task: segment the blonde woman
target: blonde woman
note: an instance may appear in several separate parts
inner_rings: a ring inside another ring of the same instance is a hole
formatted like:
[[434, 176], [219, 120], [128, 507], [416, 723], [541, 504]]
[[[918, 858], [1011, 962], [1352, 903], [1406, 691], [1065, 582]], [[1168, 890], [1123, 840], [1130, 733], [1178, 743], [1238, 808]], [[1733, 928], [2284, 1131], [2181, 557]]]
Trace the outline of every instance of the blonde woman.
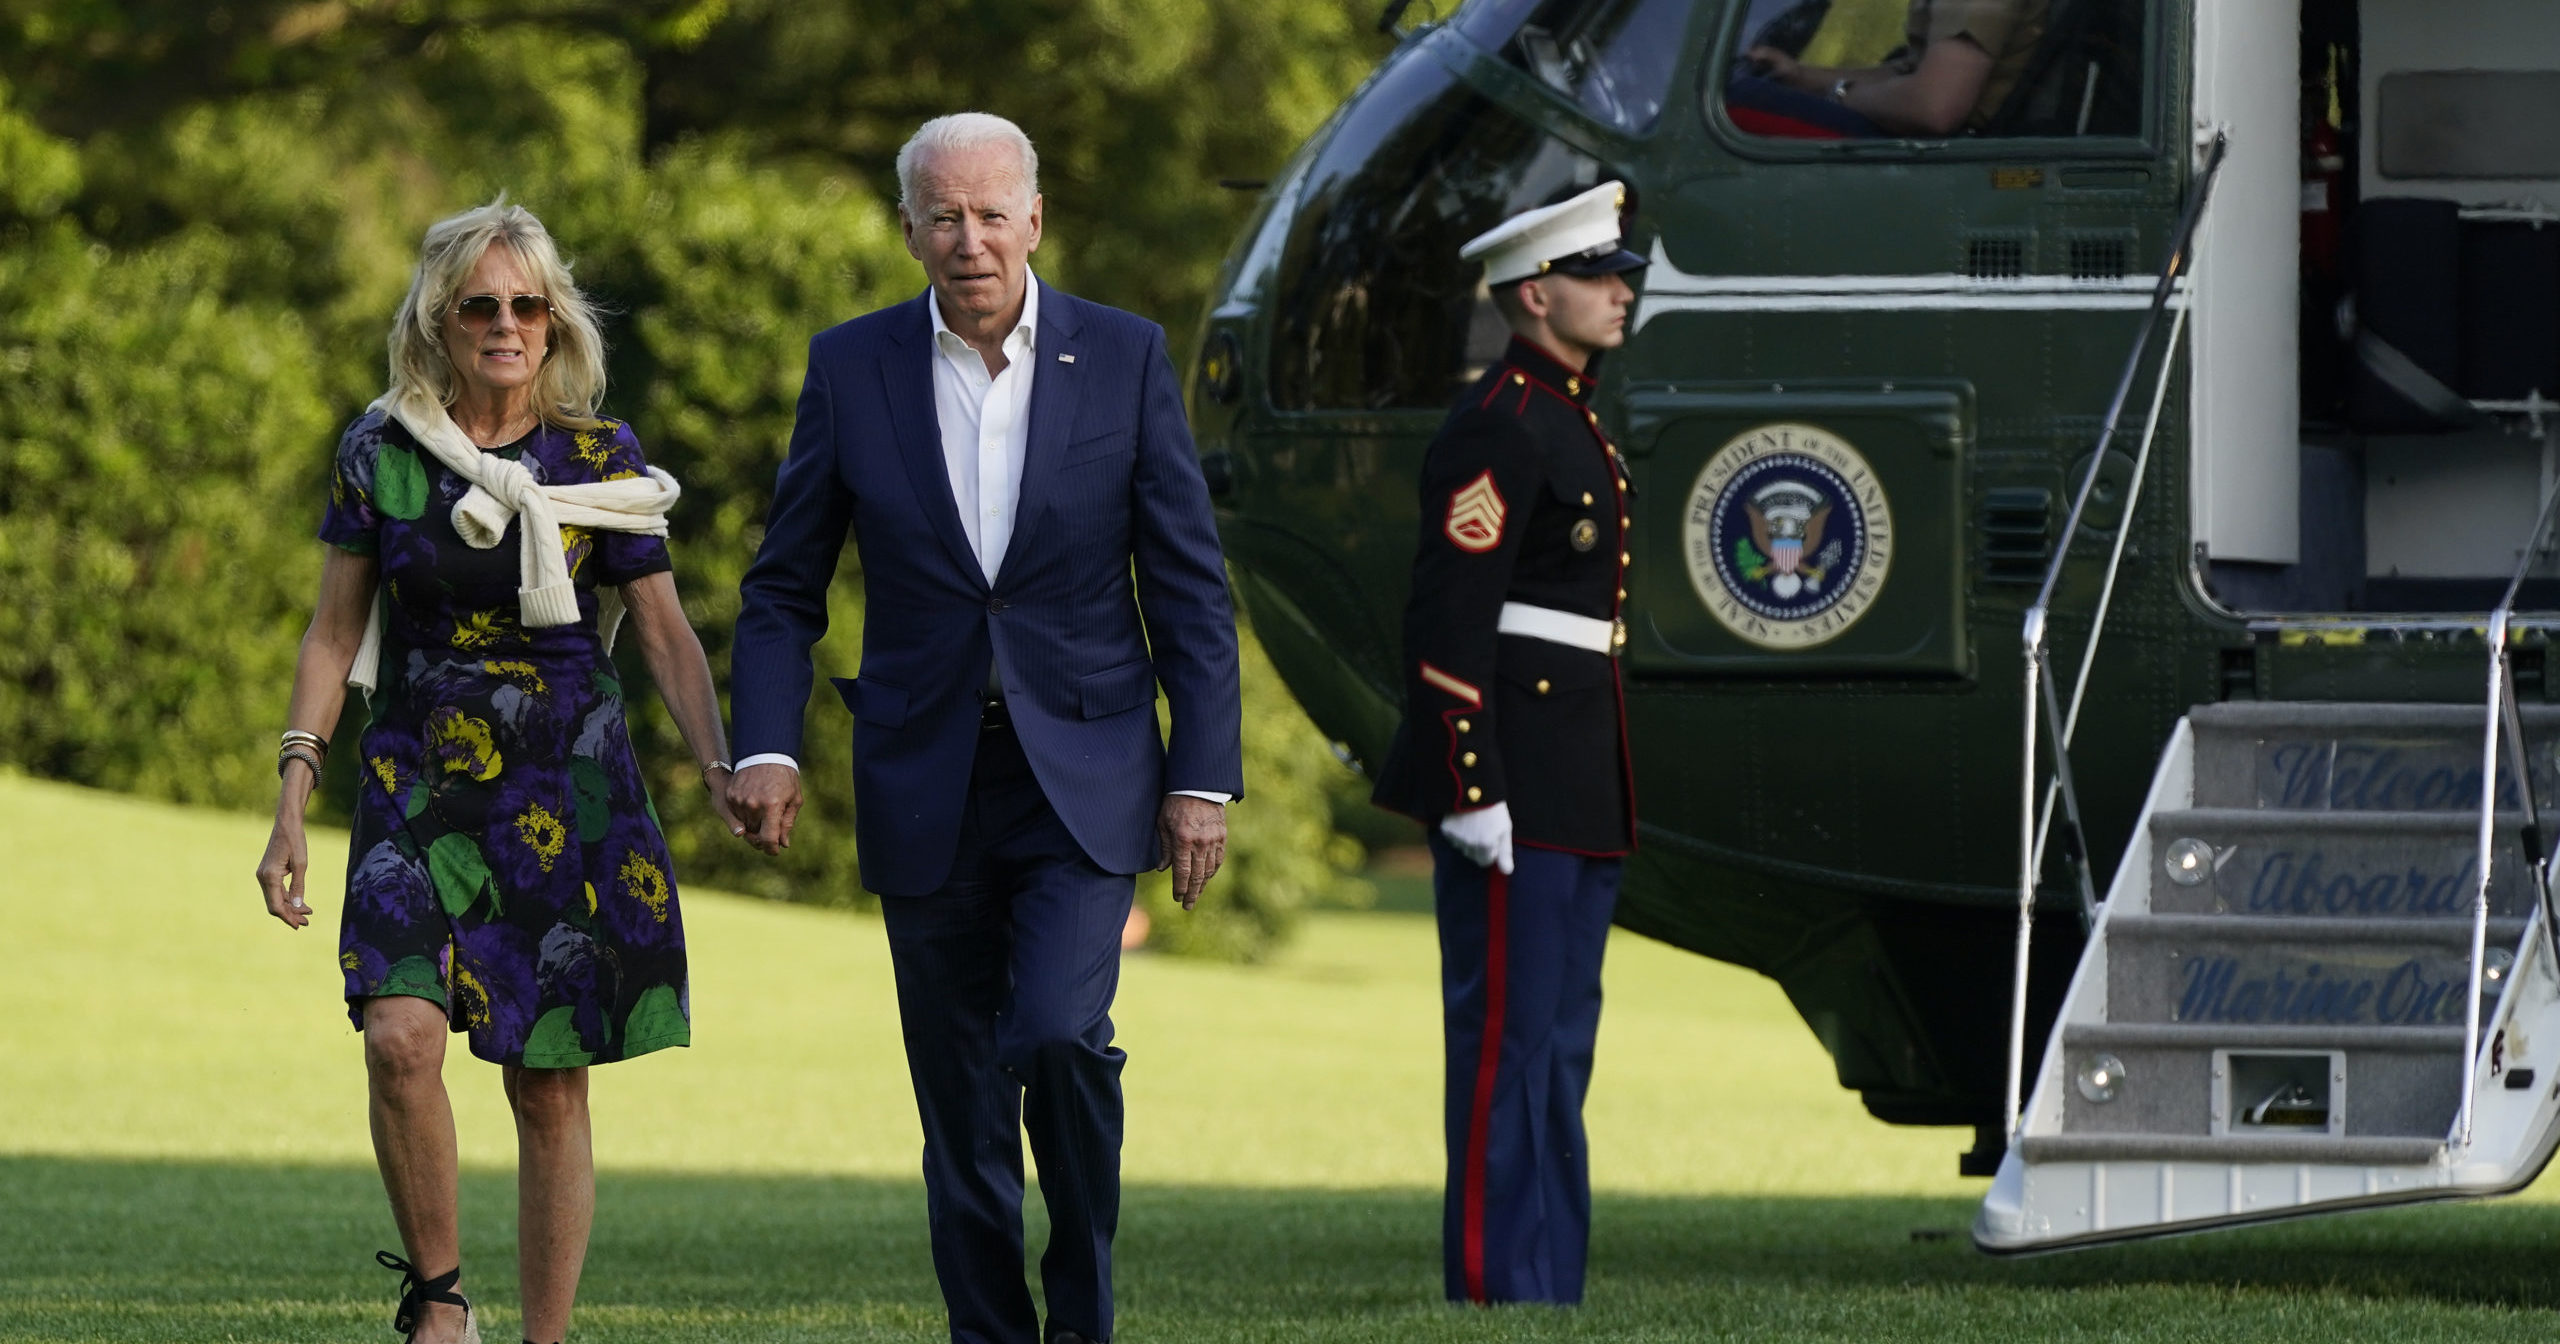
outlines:
[[350, 1016], [364, 1037], [373, 1143], [407, 1257], [377, 1256], [405, 1276], [394, 1328], [416, 1341], [478, 1340], [477, 1322], [460, 1286], [455, 1128], [440, 1074], [448, 1031], [467, 1033], [472, 1054], [499, 1065], [520, 1136], [519, 1251], [527, 1340], [564, 1338], [593, 1216], [587, 1068], [689, 1043], [686, 957], [670, 862], [629, 741], [610, 643], [623, 615], [725, 818], [726, 744], [706, 660], [679, 607], [662, 520], [676, 483], [646, 465], [628, 428], [596, 415], [605, 384], [600, 328], [540, 222], [502, 201], [435, 224], [389, 338], [390, 391], [343, 435], [320, 536], [328, 544], [316, 614], [302, 645], [279, 767], [283, 783], [273, 835], [258, 873], [269, 913], [297, 930], [308, 922], [304, 814], [349, 683], [370, 689], [370, 724], [339, 767], [360, 772], [340, 952]]

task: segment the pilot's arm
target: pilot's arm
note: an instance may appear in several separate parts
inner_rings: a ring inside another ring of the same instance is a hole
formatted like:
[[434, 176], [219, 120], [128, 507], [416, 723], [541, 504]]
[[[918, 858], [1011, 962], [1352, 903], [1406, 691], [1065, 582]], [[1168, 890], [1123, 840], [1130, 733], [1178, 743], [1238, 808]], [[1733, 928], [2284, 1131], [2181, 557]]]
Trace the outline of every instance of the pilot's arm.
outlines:
[[1944, 4], [1934, 13], [1917, 62], [1900, 55], [1880, 65], [1853, 69], [1803, 65], [1776, 48], [1756, 47], [1746, 54], [1765, 77], [1798, 91], [1835, 100], [1891, 134], [1923, 138], [1949, 138], [1965, 130], [1997, 62], [1995, 49], [2005, 49], [2029, 0], [1975, 0], [1967, 5]]
[[1839, 101], [1891, 133], [1924, 138], [1946, 138], [1964, 130], [1994, 67], [1994, 57], [1969, 33], [1929, 43], [1916, 67], [1906, 73], [1889, 71], [1880, 78], [1849, 81]]

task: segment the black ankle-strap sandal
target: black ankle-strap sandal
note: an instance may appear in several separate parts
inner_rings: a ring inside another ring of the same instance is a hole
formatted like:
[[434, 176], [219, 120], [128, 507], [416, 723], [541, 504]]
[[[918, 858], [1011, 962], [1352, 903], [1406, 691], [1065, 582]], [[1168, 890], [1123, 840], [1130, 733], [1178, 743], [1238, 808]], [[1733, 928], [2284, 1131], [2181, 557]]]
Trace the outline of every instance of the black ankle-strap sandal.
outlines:
[[389, 1251], [377, 1251], [377, 1263], [403, 1275], [402, 1296], [395, 1312], [393, 1327], [405, 1340], [413, 1336], [419, 1322], [422, 1307], [427, 1304], [459, 1305], [464, 1311], [463, 1341], [467, 1344], [478, 1344], [479, 1337], [472, 1307], [466, 1297], [454, 1291], [462, 1273], [459, 1266], [433, 1278], [422, 1278], [414, 1265]]

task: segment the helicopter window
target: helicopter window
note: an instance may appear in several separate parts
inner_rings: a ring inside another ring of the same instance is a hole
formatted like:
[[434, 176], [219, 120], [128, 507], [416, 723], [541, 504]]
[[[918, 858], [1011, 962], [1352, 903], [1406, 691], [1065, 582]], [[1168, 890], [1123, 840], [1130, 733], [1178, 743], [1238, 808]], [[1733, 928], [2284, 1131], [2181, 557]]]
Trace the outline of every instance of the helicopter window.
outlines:
[[1497, 51], [1597, 119], [1629, 134], [1645, 134], [1659, 119], [1692, 7], [1688, 0], [1482, 0], [1457, 19], [1459, 28], [1486, 47]]
[[1729, 121], [1748, 134], [1788, 139], [2132, 136], [2140, 132], [2146, 0], [1753, 0], [1742, 8], [1737, 55], [1719, 91]]
[[1500, 344], [1501, 325], [1478, 281], [1480, 266], [1459, 259], [1462, 243], [1511, 214], [1541, 204], [1561, 189], [1598, 181], [1598, 164], [1460, 84], [1434, 61], [1402, 61], [1389, 68], [1312, 164], [1273, 289], [1269, 388], [1274, 407], [1284, 410], [1444, 409]]

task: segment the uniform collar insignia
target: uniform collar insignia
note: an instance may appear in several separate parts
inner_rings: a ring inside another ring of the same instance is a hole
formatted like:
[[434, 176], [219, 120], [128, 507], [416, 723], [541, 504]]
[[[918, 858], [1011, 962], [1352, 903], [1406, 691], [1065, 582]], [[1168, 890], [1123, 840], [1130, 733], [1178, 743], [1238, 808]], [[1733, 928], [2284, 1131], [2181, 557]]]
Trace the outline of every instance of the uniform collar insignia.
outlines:
[[1592, 378], [1579, 369], [1566, 363], [1543, 347], [1524, 338], [1513, 336], [1502, 358], [1503, 365], [1525, 373], [1529, 379], [1578, 406], [1587, 403], [1592, 389]]

